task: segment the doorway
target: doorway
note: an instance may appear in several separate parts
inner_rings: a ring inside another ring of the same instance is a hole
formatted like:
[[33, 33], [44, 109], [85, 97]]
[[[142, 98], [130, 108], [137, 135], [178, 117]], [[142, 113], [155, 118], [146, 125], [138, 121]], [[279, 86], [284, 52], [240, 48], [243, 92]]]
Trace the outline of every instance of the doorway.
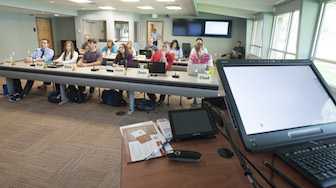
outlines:
[[154, 28], [157, 30], [155, 31], [161, 35], [161, 39], [159, 41], [158, 39], [158, 44], [157, 46], [160, 50], [161, 48], [161, 44], [164, 38], [163, 33], [164, 30], [163, 21], [147, 21], [147, 36], [146, 43], [147, 45], [148, 37], [150, 37], [152, 32], [153, 32]]
[[54, 43], [52, 30], [52, 26], [51, 19], [49, 18], [42, 18], [36, 17], [36, 22], [38, 38], [39, 47], [41, 47], [40, 44], [41, 39], [48, 39], [49, 41], [49, 48], [54, 50]]

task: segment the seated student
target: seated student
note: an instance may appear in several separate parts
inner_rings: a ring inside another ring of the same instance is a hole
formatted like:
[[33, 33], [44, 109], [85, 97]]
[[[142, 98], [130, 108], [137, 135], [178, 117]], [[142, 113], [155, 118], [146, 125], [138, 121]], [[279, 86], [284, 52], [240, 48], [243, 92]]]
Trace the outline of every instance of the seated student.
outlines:
[[170, 52], [170, 53], [174, 53], [175, 55], [175, 59], [182, 58], [183, 58], [183, 53], [182, 48], [180, 48], [177, 40], [173, 40], [170, 47], [171, 47]]
[[119, 47], [119, 51], [115, 59], [114, 58], [113, 66], [124, 65], [124, 62], [127, 61], [127, 67], [132, 67], [133, 57], [133, 55], [129, 52], [126, 44], [121, 44]]
[[89, 34], [85, 34], [84, 37], [85, 42], [83, 44], [81, 47], [81, 49], [79, 49], [79, 54], [82, 55], [87, 51], [88, 51], [89, 47], [88, 46], [88, 40], [90, 39], [90, 35]]
[[75, 49], [74, 45], [72, 41], [66, 41], [64, 45], [63, 53], [62, 53], [58, 59], [54, 60], [54, 62], [56, 62], [66, 64], [76, 64], [76, 63], [78, 56], [78, 52], [75, 51]]
[[[77, 62], [77, 66], [80, 67], [96, 66], [101, 65], [101, 64], [103, 60], [103, 55], [101, 51], [96, 49], [96, 46], [97, 42], [95, 39], [91, 38], [88, 41], [89, 51], [85, 52], [82, 58]], [[86, 96], [87, 92], [86, 94], [85, 86], [78, 86], [79, 90]], [[89, 98], [91, 98], [94, 92], [95, 87], [90, 87], [90, 93]]]
[[113, 41], [111, 39], [107, 41], [107, 46], [104, 47], [101, 52], [102, 52], [105, 57], [105, 54], [116, 53], [117, 53], [117, 48]]
[[[161, 51], [158, 51], [154, 53], [150, 61], [153, 62], [165, 62], [166, 64], [166, 71], [170, 70], [170, 69], [172, 66], [174, 61], [173, 57], [169, 54], [170, 46], [169, 42], [167, 41], [163, 41], [162, 43], [162, 47]], [[159, 106], [162, 106], [164, 100], [166, 95], [161, 94], [158, 103]], [[147, 93], [148, 97], [154, 102], [156, 101], [156, 95], [151, 93]]]
[[[194, 53], [195, 55], [196, 51], [195, 48], [193, 48], [190, 53], [189, 57], [191, 57]], [[196, 44], [198, 42], [204, 43], [203, 42], [202, 38], [197, 38], [196, 40]], [[204, 46], [203, 44], [203, 51], [204, 53], [208, 53], [208, 51]]]
[[153, 39], [154, 41], [153, 37], [149, 37], [148, 40], [148, 44], [145, 48], [145, 50], [151, 50], [152, 52], [153, 55], [154, 53], [154, 52], [158, 51], [158, 47], [153, 44]]
[[241, 47], [241, 41], [237, 41], [237, 46], [233, 48], [233, 50], [221, 56], [221, 57], [225, 57], [226, 55], [226, 59], [243, 59], [244, 57], [245, 50], [244, 47]]
[[[34, 52], [30, 57], [27, 57], [23, 60], [27, 63], [37, 62], [48, 61], [52, 61], [53, 55], [54, 57], [54, 52], [52, 49], [48, 48], [49, 44], [49, 40], [47, 39], [41, 39], [41, 48], [37, 48]], [[15, 102], [20, 100], [26, 95], [28, 95], [31, 89], [34, 82], [35, 81], [29, 80], [28, 80], [23, 90], [22, 91], [21, 83], [20, 79], [13, 79], [13, 87], [15, 91], [14, 95], [11, 97], [9, 99], [10, 102]], [[45, 90], [46, 88], [46, 83], [42, 84], [45, 85]]]
[[127, 42], [127, 46], [129, 53], [131, 53], [134, 58], [136, 56], [136, 52], [132, 45], [132, 43], [133, 42], [129, 41]]
[[[209, 69], [214, 66], [213, 65], [212, 57], [211, 55], [204, 52], [203, 43], [199, 41], [195, 44], [194, 48], [196, 52], [196, 53], [192, 55], [189, 59], [189, 64], [197, 64], [204, 65], [206, 68], [206, 70], [210, 70]], [[197, 104], [197, 98], [194, 98], [194, 102], [193, 102], [192, 106], [196, 106]]]

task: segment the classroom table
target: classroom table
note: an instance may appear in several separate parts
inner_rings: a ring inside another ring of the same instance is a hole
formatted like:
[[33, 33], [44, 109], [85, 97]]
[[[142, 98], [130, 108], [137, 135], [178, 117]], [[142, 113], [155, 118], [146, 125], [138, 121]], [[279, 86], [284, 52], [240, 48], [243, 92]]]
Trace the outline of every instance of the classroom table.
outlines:
[[[197, 81], [197, 77], [193, 76], [189, 76], [187, 72], [173, 71], [169, 71], [165, 74], [157, 74], [144, 78], [136, 77], [137, 68], [127, 68], [126, 75], [121, 76], [117, 76], [103, 69], [99, 69], [99, 71], [91, 71], [91, 67], [77, 67], [75, 64], [75, 71], [63, 67], [38, 69], [37, 67], [31, 67], [29, 63], [24, 63], [23, 61], [19, 61], [14, 65], [10, 66], [4, 64], [0, 64], [0, 76], [10, 78], [33, 80], [48, 82], [52, 82], [61, 84], [61, 92], [64, 92], [65, 84], [86, 86], [119, 89], [129, 91], [129, 96], [130, 100], [129, 105], [129, 115], [134, 112], [134, 91], [182, 96], [195, 97], [213, 97], [218, 96], [218, 82], [215, 76], [210, 83], [202, 83]], [[174, 73], [175, 74], [179, 75], [179, 78], [173, 78]], [[66, 95], [61, 93], [62, 97], [66, 98]], [[62, 105], [68, 101], [62, 101]], [[96, 68], [100, 68], [102, 66], [96, 66]]]
[[[187, 188], [191, 187], [220, 188], [227, 188], [253, 187], [245, 175], [236, 156], [231, 159], [224, 158], [219, 155], [217, 151], [220, 148], [227, 148], [233, 151], [229, 142], [219, 133], [213, 138], [207, 138], [175, 142], [169, 142], [174, 150], [186, 150], [198, 152], [202, 154], [202, 158], [199, 162], [193, 163], [174, 161], [170, 160], [166, 157], [155, 158], [150, 160], [131, 163], [126, 163], [125, 149], [122, 145], [122, 163], [121, 188], [156, 187], [164, 188], [175, 187], [183, 187]], [[240, 150], [257, 168], [269, 181], [271, 177], [271, 170], [261, 162], [265, 160], [272, 164], [273, 151], [250, 153], [245, 150], [239, 136], [238, 131], [234, 131], [230, 122], [229, 128], [235, 144]], [[278, 157], [274, 157], [274, 166], [285, 174], [299, 185], [306, 188], [315, 187], [311, 183], [292, 168]], [[274, 173], [273, 180], [275, 186], [280, 188], [285, 187], [292, 187], [289, 183]], [[263, 187], [270, 187], [252, 167], [250, 164], [248, 164], [254, 176]], [[218, 126], [219, 130], [227, 135], [223, 127]], [[226, 113], [227, 118], [229, 118], [227, 111]]]

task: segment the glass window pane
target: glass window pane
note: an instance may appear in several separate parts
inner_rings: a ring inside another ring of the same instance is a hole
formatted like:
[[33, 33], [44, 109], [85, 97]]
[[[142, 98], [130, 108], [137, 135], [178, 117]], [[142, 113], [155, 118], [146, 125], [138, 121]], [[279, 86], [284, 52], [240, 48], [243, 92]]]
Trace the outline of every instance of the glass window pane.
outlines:
[[316, 60], [314, 62], [316, 66], [328, 84], [330, 84], [335, 87], [336, 87], [336, 64], [329, 63]]
[[251, 46], [250, 50], [250, 54], [255, 55], [253, 56], [261, 57], [261, 48], [260, 47], [252, 46]]
[[316, 53], [316, 57], [317, 57], [330, 60], [336, 60], [336, 55], [335, 51], [336, 47], [336, 26], [335, 28], [336, 22], [336, 2], [332, 2], [334, 3], [327, 3], [325, 9], [325, 13], [322, 22], [321, 29], [319, 34], [319, 38], [316, 48], [317, 46]]
[[286, 14], [279, 15], [276, 17], [276, 21], [274, 31], [272, 48], [275, 49], [283, 51], [285, 50], [286, 43], [286, 39], [288, 31], [290, 17], [290, 13], [286, 13]]
[[292, 53], [296, 53], [297, 41], [298, 30], [299, 22], [299, 11], [295, 11], [293, 14], [292, 24], [291, 27], [289, 35], [288, 44], [288, 46], [287, 51]]
[[271, 50], [270, 59], [283, 59], [283, 55], [284, 55], [282, 52], [272, 51]]
[[129, 23], [127, 22], [119, 21], [115, 21], [115, 41], [120, 42], [127, 42], [129, 39]]
[[285, 59], [296, 59], [296, 56], [295, 55], [287, 54], [286, 53]]
[[253, 29], [252, 38], [251, 44], [254, 45], [258, 46], [262, 46], [262, 29], [263, 21], [261, 20], [257, 20], [259, 21], [254, 21]]

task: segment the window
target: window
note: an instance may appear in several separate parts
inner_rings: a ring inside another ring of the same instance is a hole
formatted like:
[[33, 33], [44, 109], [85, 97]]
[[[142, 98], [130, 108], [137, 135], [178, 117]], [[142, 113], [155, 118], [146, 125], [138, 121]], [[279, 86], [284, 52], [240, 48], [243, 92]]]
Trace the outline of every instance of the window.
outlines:
[[272, 59], [294, 59], [296, 58], [297, 40], [299, 21], [299, 11], [295, 11], [293, 12], [287, 13], [275, 16], [275, 23], [273, 29], [273, 34], [271, 46], [269, 54], [269, 58]]
[[258, 21], [254, 21], [253, 26], [252, 36], [251, 43], [250, 54], [255, 55], [253, 56], [261, 57], [262, 41], [262, 35], [263, 21], [261, 20], [256, 20]]
[[95, 39], [98, 41], [105, 41], [107, 40], [106, 27], [106, 21], [92, 20], [83, 20], [83, 25], [84, 29], [83, 36], [83, 38], [85, 34], [90, 34], [90, 37]]
[[322, 16], [320, 20], [318, 33], [316, 39], [315, 48], [313, 49], [313, 53], [312, 58], [315, 64], [325, 79], [331, 86], [336, 87], [336, 55], [335, 51], [336, 37], [336, 26], [335, 28], [336, 20], [335, 21], [336, 13], [336, 2], [332, 2], [328, 3], [324, 3], [321, 10]]
[[115, 41], [118, 42], [127, 42], [129, 39], [129, 22], [119, 21], [115, 21]]

